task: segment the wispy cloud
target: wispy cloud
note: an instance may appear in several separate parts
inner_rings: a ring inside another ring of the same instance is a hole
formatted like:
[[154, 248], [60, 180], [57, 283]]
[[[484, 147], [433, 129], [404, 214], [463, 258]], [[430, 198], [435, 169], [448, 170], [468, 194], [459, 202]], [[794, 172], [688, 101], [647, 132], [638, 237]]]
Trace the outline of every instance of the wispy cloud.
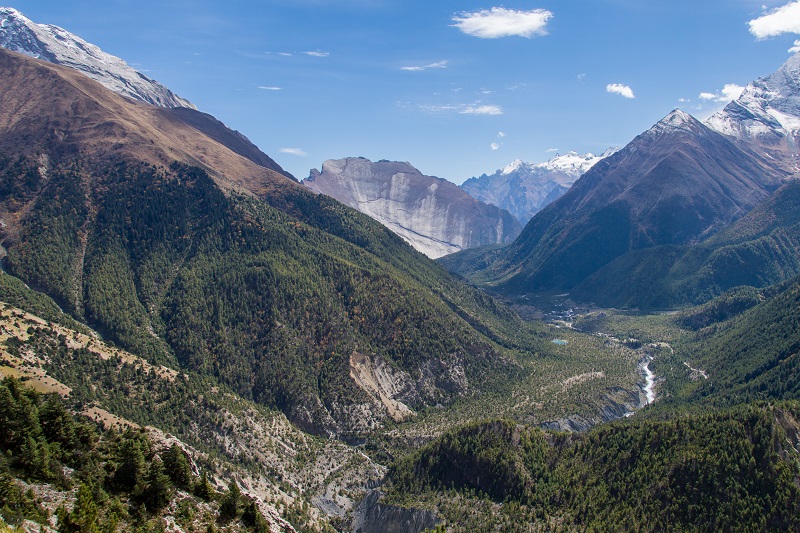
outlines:
[[305, 151], [299, 148], [281, 148], [279, 152], [291, 155], [299, 156], [303, 157], [309, 155]]
[[546, 150], [546, 153], [550, 153], [557, 152], [560, 150], [557, 148], [550, 148]]
[[317, 57], [321, 58], [328, 57], [330, 56], [330, 52], [318, 51], [307, 51], [302, 53], [313, 57]]
[[491, 143], [490, 147], [492, 151], [496, 151], [500, 148], [500, 144], [494, 142], [492, 143]]
[[258, 86], [257, 88], [262, 90], [275, 91], [279, 91], [283, 89], [281, 87], [273, 86]]
[[795, 0], [771, 11], [767, 14], [749, 21], [749, 32], [759, 39], [764, 39], [780, 35], [786, 33], [791, 33], [800, 34], [800, 0]]
[[726, 84], [721, 91], [716, 91], [715, 93], [705, 92], [701, 92], [698, 97], [700, 100], [726, 103], [737, 99], [746, 88], [732, 83], [730, 84]]
[[[410, 108], [413, 107], [420, 110], [431, 113], [437, 113], [454, 112], [459, 114], [472, 115], [501, 115], [505, 113], [499, 105], [484, 105], [477, 102], [470, 104], [461, 103], [453, 104], [421, 104], [413, 105], [409, 102], [397, 102], [400, 107]], [[501, 132], [496, 136], [499, 138], [505, 137], [505, 133]]]
[[486, 115], [502, 115], [503, 111], [501, 107], [496, 105], [470, 105], [458, 112], [461, 114]]
[[467, 35], [486, 39], [516, 36], [528, 38], [535, 36], [542, 36], [547, 34], [546, 26], [548, 21], [553, 17], [553, 13], [544, 9], [536, 9], [528, 11], [515, 10], [502, 7], [492, 7], [491, 9], [472, 12], [462, 12], [453, 16], [454, 26]]
[[678, 101], [680, 103], [688, 103], [692, 101], [689, 99], [683, 98], [679, 98]]
[[425, 65], [417, 66], [405, 66], [401, 67], [401, 70], [418, 72], [419, 71], [424, 71], [430, 69], [442, 69], [447, 68], [448, 62], [445, 60]]
[[504, 138], [506, 137], [506, 133], [501, 131], [497, 134], [498, 139], [499, 138]]
[[793, 46], [787, 50], [790, 53], [795, 53], [800, 52], [800, 40], [795, 40]]
[[606, 85], [606, 90], [608, 93], [617, 94], [629, 99], [634, 99], [635, 97], [633, 90], [629, 86], [622, 84], [615, 83]]
[[454, 111], [459, 109], [459, 106], [451, 105], [418, 105], [419, 109], [429, 112], [437, 112]]
[[586, 79], [587, 75], [586, 73], [582, 73], [577, 76], [577, 81], [580, 83], [584, 83], [585, 79]]

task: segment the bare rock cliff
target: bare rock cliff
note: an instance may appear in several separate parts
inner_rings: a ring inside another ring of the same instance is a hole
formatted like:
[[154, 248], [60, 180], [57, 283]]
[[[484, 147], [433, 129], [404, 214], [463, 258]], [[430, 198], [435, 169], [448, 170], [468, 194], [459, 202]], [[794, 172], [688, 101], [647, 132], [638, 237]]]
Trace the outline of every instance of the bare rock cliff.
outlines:
[[363, 158], [348, 158], [339, 160], [328, 160], [323, 164], [321, 172], [315, 169], [302, 183], [310, 189], [332, 197], [374, 218], [402, 237], [416, 249], [433, 259], [471, 247], [511, 242], [521, 231], [521, 224], [507, 211], [474, 199], [454, 184], [442, 179], [424, 175], [408, 163], [383, 161], [373, 162]]

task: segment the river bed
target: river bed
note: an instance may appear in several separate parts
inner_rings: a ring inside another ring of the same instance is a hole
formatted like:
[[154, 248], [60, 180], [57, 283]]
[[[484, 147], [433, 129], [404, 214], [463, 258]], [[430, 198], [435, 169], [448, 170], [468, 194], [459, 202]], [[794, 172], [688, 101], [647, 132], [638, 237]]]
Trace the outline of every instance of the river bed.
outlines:
[[643, 360], [641, 367], [645, 377], [645, 384], [643, 389], [646, 397], [646, 405], [653, 403], [656, 397], [655, 390], [655, 374], [650, 370], [649, 366], [653, 359], [652, 357], [648, 357]]

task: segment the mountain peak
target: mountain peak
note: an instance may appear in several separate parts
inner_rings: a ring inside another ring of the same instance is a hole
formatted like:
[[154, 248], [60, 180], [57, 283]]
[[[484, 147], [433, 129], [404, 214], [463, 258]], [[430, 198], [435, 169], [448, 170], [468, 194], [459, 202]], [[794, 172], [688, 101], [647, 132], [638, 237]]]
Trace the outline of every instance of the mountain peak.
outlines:
[[704, 127], [701, 122], [691, 115], [680, 109], [676, 108], [659, 121], [643, 135], [658, 136], [663, 134], [679, 132], [679, 131], [696, 132]]
[[516, 159], [511, 163], [502, 169], [502, 175], [507, 175], [517, 171], [521, 169], [525, 164], [521, 159]]
[[170, 108], [185, 107], [196, 109], [190, 102], [178, 96], [161, 84], [137, 71], [120, 58], [106, 53], [99, 48], [62, 28], [54, 25], [35, 23], [14, 8], [0, 7], [0, 47], [32, 57], [68, 67], [79, 71], [113, 91], [134, 99], [162, 107]]
[[676, 127], [681, 127], [694, 124], [699, 122], [693, 116], [678, 108], [676, 108], [663, 118], [659, 123], [665, 125]]
[[766, 156], [787, 171], [796, 175], [800, 170], [797, 165], [797, 157], [800, 153], [800, 52], [789, 57], [775, 72], [765, 77], [761, 77], [748, 84], [742, 94], [723, 109], [709, 118], [706, 123], [710, 128], [747, 144], [757, 152]]

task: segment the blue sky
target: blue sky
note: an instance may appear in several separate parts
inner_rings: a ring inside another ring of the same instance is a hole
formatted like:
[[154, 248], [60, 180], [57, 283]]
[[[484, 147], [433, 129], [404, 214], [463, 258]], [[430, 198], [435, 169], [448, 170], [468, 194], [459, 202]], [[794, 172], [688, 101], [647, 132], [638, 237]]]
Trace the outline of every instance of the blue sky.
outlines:
[[327, 159], [351, 156], [408, 161], [425, 173], [458, 182], [502, 167], [513, 160], [544, 161], [558, 151], [601, 152], [609, 146], [624, 145], [677, 106], [703, 119], [749, 81], [777, 70], [800, 34], [800, 2], [735, 0], [557, 0], [528, 1], [308, 0], [251, 0], [220, 2], [205, 0], [86, 0], [20, 0], [6, 5], [17, 9], [36, 22], [56, 24], [120, 57], [242, 133], [301, 180]]

